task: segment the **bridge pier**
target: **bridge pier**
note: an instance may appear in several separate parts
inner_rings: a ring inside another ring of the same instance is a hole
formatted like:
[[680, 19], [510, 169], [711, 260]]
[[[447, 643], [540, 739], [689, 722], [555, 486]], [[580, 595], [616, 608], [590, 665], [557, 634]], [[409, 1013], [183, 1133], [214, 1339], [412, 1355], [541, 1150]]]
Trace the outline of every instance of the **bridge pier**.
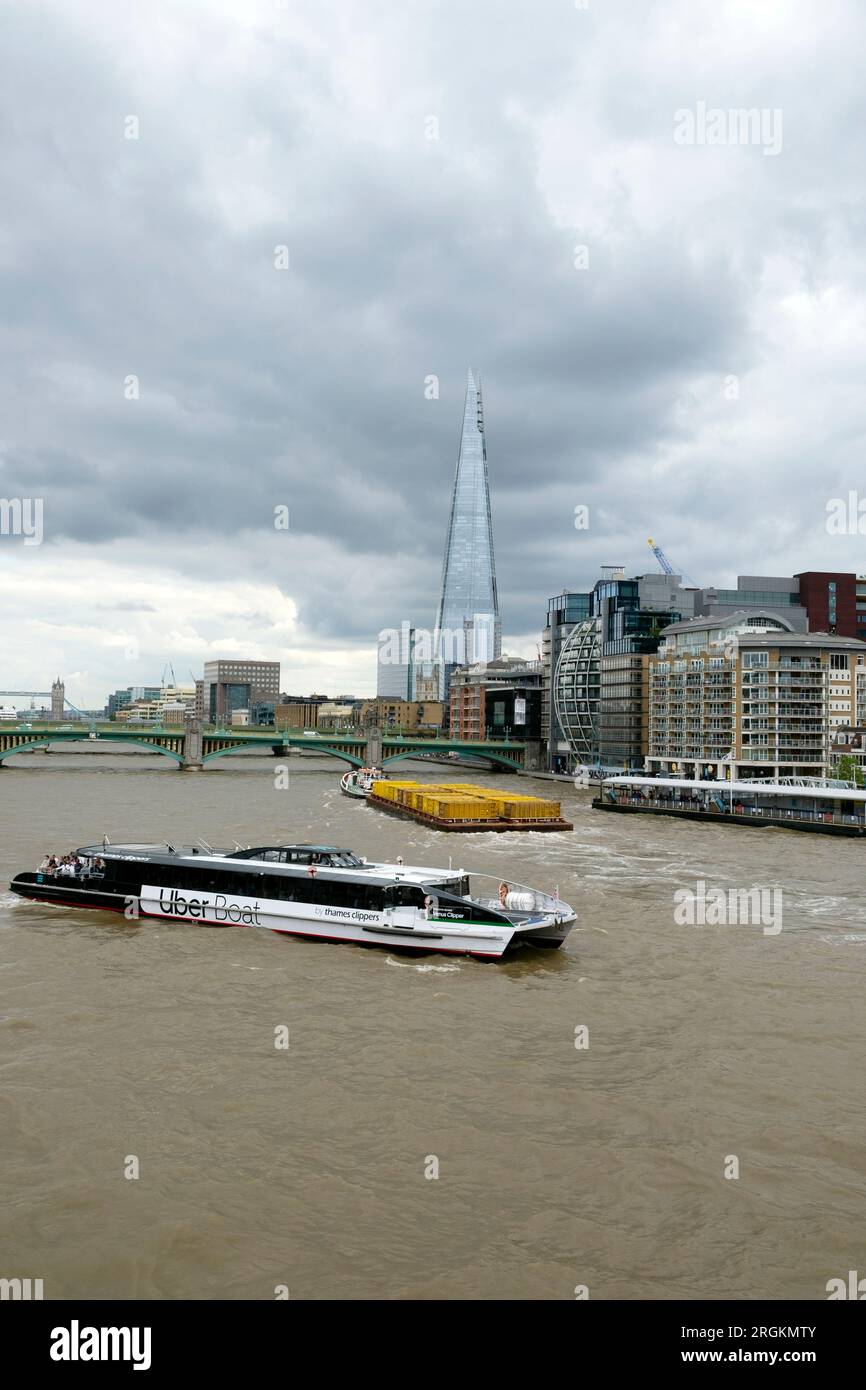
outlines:
[[203, 770], [202, 753], [202, 746], [203, 742], [201, 721], [189, 720], [185, 722], [184, 750], [183, 761], [179, 765], [181, 771], [187, 771], [198, 772]]
[[366, 763], [368, 767], [381, 767], [382, 753], [383, 747], [381, 730], [376, 726], [368, 726], [364, 731], [366, 742]]
[[542, 745], [540, 740], [534, 739], [527, 739], [525, 743], [524, 766], [524, 771], [539, 771], [544, 770], [544, 762], [542, 754]]

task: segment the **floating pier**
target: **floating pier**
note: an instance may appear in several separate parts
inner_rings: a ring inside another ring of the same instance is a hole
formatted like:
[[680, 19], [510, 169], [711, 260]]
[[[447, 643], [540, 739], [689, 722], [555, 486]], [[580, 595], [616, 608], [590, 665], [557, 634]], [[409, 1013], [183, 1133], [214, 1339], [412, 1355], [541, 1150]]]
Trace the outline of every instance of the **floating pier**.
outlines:
[[510, 792], [506, 793], [467, 783], [426, 783], [390, 780], [374, 781], [368, 801], [380, 809], [403, 815], [442, 830], [472, 832], [499, 831], [542, 831], [571, 830], [574, 826], [562, 818], [560, 803], [533, 796]]

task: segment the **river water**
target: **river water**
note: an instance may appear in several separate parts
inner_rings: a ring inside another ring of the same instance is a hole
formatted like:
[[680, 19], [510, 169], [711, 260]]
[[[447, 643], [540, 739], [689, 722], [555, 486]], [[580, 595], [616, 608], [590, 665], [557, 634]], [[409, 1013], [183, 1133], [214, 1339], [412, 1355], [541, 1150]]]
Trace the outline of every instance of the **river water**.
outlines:
[[[824, 1298], [827, 1279], [866, 1272], [864, 975], [866, 970], [863, 846], [857, 841], [594, 812], [586, 791], [473, 771], [461, 778], [561, 797], [573, 833], [446, 836], [346, 799], [339, 792], [340, 763], [293, 757], [287, 789], [275, 787], [273, 760], [237, 755], [200, 774], [179, 773], [167, 759], [89, 752], [22, 756], [0, 769], [0, 1276], [43, 1278], [45, 1297], [272, 1299], [280, 1285], [294, 1298], [573, 1298], [582, 1285], [591, 1299]], [[257, 931], [142, 922], [21, 902], [6, 891], [11, 874], [106, 833], [113, 839], [205, 839], [216, 846], [293, 840], [341, 843], [371, 857], [464, 867], [560, 892], [580, 912], [565, 950], [528, 952], [498, 964], [307, 942]], [[711, 887], [782, 889], [783, 929], [769, 934], [758, 924], [678, 925], [674, 893], [704, 880]], [[403, 774], [436, 781], [453, 774], [407, 763]], [[288, 1049], [274, 1047], [279, 1028], [288, 1027]]]

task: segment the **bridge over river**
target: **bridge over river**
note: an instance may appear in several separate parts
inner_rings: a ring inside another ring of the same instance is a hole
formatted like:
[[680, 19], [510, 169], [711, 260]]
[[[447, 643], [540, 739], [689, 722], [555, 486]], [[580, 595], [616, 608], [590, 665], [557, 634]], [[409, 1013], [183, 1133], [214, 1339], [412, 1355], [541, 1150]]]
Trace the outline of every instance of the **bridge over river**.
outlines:
[[0, 769], [6, 759], [26, 751], [72, 743], [138, 747], [166, 756], [184, 770], [199, 770], [221, 758], [246, 750], [281, 757], [296, 749], [331, 756], [355, 767], [375, 765], [383, 767], [420, 755], [455, 753], [462, 758], [484, 758], [509, 770], [534, 769], [540, 766], [540, 746], [536, 741], [490, 740], [466, 740], [389, 735], [374, 727], [358, 733], [313, 733], [301, 729], [245, 728], [223, 728], [190, 721], [182, 726], [136, 725], [115, 722], [70, 724], [56, 722], [0, 724]]

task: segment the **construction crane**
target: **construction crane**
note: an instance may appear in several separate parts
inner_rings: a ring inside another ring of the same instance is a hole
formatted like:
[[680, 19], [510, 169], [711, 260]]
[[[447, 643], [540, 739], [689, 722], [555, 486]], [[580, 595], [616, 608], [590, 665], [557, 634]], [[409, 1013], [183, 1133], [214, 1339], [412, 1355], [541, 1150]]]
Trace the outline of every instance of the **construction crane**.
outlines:
[[652, 538], [649, 538], [647, 543], [651, 548], [661, 568], [666, 575], [678, 575], [685, 579], [691, 587], [698, 588], [701, 587], [685, 573], [685, 571], [676, 569], [667, 556], [661, 546], [657, 545]]

